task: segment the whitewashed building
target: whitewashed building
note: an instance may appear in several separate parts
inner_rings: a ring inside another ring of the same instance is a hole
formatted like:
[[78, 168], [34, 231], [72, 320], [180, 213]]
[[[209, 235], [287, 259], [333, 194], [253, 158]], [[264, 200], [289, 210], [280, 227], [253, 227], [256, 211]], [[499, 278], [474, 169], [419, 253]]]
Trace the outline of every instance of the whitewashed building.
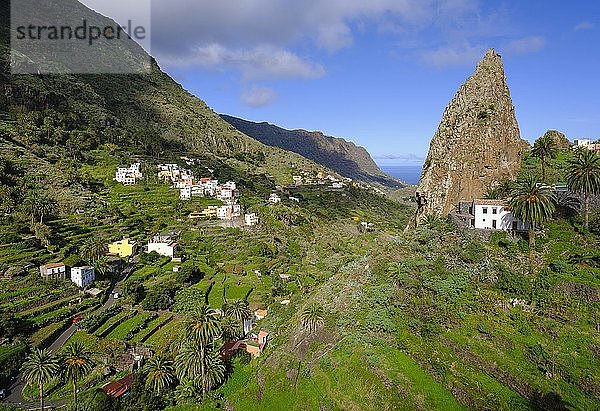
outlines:
[[475, 199], [473, 203], [471, 212], [473, 216], [471, 223], [471, 227], [478, 229], [505, 230], [513, 230], [518, 231], [527, 230], [528, 226], [514, 216], [506, 202], [501, 200]]
[[250, 214], [245, 214], [244, 219], [246, 227], [247, 226], [254, 226], [258, 225], [259, 221], [259, 218], [257, 214], [255, 213], [248, 213]]
[[64, 263], [48, 263], [50, 264], [43, 265], [39, 267], [41, 276], [46, 279], [65, 280], [66, 278], [66, 267]]
[[223, 220], [230, 220], [237, 217], [241, 217], [241, 206], [238, 204], [232, 204], [228, 205], [222, 206], [217, 209], [217, 218]]
[[177, 250], [177, 242], [172, 239], [170, 235], [155, 235], [148, 243], [148, 253], [155, 252], [163, 256], [174, 258]]
[[73, 267], [71, 270], [71, 281], [76, 284], [80, 288], [85, 289], [95, 281], [95, 271], [94, 267], [86, 266], [82, 267]]
[[143, 177], [141, 170], [141, 163], [135, 163], [127, 167], [118, 168], [116, 172], [114, 180], [124, 185], [133, 185], [137, 184], [137, 181]]
[[281, 198], [275, 193], [272, 193], [267, 201], [272, 204], [277, 204], [281, 202]]

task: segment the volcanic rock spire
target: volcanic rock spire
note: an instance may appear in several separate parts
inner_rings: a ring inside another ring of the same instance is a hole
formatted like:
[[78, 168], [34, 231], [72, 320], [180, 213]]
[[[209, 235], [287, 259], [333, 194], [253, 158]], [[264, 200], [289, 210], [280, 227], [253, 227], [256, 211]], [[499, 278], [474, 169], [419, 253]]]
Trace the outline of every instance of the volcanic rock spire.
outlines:
[[481, 198], [491, 186], [503, 179], [516, 177], [520, 167], [522, 151], [529, 145], [520, 138], [520, 133], [501, 58], [494, 50], [490, 49], [478, 65], [474, 74], [464, 83], [446, 109], [439, 127], [432, 140], [417, 191], [418, 212], [415, 221], [417, 225], [427, 215], [443, 217], [447, 215], [459, 201]]

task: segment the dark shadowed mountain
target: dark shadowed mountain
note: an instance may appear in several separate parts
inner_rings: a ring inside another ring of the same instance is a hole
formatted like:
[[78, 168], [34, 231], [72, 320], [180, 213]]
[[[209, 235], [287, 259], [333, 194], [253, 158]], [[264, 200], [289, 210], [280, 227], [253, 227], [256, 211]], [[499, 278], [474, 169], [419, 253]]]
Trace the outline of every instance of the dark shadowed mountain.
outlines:
[[365, 149], [341, 138], [327, 136], [320, 132], [311, 132], [304, 130], [287, 130], [265, 122], [257, 123], [226, 115], [220, 115], [223, 119], [243, 133], [269, 146], [277, 147], [297, 153], [317, 163], [332, 169], [343, 176], [366, 182], [375, 182], [390, 187], [396, 187], [405, 185], [398, 180], [389, 176], [382, 172]]

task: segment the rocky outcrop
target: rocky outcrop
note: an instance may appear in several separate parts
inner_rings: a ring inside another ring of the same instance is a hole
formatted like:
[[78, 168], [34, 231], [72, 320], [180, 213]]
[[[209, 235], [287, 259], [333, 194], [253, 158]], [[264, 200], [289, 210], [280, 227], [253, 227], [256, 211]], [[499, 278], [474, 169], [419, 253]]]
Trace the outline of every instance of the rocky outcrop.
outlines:
[[558, 131], [554, 130], [548, 130], [544, 135], [544, 137], [548, 137], [553, 139], [555, 143], [557, 148], [561, 150], [568, 150], [570, 149], [572, 144], [568, 138], [562, 133]]
[[474, 73], [459, 90], [444, 112], [441, 123], [432, 141], [417, 190], [418, 211], [415, 222], [418, 224], [426, 215], [446, 216], [459, 201], [482, 197], [490, 186], [504, 179], [516, 177], [520, 167], [522, 152], [530, 145], [521, 139], [515, 111], [507, 84], [501, 57], [493, 49], [488, 51]]

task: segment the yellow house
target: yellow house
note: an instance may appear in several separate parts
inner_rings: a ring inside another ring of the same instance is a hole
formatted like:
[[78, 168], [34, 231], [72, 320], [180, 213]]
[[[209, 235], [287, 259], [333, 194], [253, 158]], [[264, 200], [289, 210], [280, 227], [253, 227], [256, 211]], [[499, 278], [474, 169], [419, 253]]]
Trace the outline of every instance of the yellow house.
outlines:
[[109, 245], [109, 253], [117, 255], [122, 258], [131, 256], [134, 252], [137, 245], [135, 241], [132, 241], [128, 238], [124, 238], [123, 240], [117, 241]]
[[207, 218], [217, 217], [218, 215], [218, 211], [219, 207], [217, 206], [208, 206], [208, 208], [207, 208], [202, 211], [202, 215]]

